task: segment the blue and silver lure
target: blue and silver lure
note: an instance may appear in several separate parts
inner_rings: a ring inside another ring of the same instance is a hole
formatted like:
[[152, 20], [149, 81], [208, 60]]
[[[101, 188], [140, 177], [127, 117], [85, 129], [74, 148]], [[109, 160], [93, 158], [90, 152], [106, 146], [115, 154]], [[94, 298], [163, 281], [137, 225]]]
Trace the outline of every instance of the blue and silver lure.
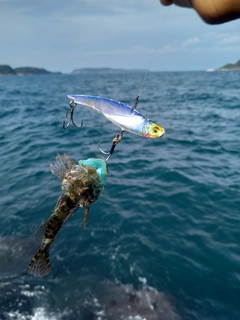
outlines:
[[[152, 121], [146, 118], [138, 111], [135, 108], [121, 102], [111, 99], [97, 96], [69, 94], [68, 97], [71, 100], [70, 105], [71, 108], [71, 103], [86, 106], [95, 110], [101, 113], [109, 120], [121, 128], [122, 131], [127, 131], [134, 134], [147, 138], [159, 138], [163, 136], [165, 132], [164, 128]], [[138, 96], [135, 105], [135, 107], [138, 101]], [[73, 105], [73, 109], [74, 107], [77, 105]]]

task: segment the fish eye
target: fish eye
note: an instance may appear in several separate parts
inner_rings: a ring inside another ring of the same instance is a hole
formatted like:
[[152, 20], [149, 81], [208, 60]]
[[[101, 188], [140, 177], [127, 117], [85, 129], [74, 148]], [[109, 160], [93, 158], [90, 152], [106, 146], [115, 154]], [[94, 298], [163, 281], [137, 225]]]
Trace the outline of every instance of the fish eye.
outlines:
[[158, 133], [158, 128], [156, 127], [154, 127], [153, 131], [154, 133]]

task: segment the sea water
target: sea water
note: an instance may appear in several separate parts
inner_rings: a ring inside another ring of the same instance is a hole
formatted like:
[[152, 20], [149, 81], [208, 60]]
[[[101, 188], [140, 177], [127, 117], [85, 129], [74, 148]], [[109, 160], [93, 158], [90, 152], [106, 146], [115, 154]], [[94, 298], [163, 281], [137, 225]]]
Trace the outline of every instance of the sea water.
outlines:
[[[144, 115], [165, 128], [167, 134], [161, 139], [145, 139], [126, 132], [109, 161], [109, 175], [106, 188], [97, 202], [91, 205], [87, 228], [83, 229], [83, 209], [79, 209], [63, 228], [52, 245], [50, 256], [53, 271], [45, 278], [34, 278], [26, 273], [27, 266], [39, 245], [35, 243], [34, 232], [50, 215], [61, 193], [61, 180], [50, 174], [49, 163], [54, 161], [57, 153], [65, 153], [75, 161], [92, 157], [106, 157], [98, 150], [98, 142], [102, 140], [101, 146], [105, 151], [109, 150], [114, 136], [119, 132], [119, 128], [95, 111], [83, 106], [76, 108], [75, 122], [79, 124], [84, 120], [83, 128], [77, 129], [72, 126], [64, 130], [62, 126], [68, 106], [67, 94], [83, 94], [98, 95], [118, 100], [133, 105], [144, 77], [143, 73], [106, 74], [15, 76], [0, 77], [0, 276], [0, 319], [41, 320], [70, 319], [157, 319], [236, 320], [240, 317], [240, 72], [150, 72], [147, 76], [137, 109]], [[151, 291], [159, 301], [156, 310], [151, 306], [140, 309], [128, 301], [130, 289], [140, 300], [146, 302]], [[107, 300], [105, 292], [115, 295], [114, 300]]]

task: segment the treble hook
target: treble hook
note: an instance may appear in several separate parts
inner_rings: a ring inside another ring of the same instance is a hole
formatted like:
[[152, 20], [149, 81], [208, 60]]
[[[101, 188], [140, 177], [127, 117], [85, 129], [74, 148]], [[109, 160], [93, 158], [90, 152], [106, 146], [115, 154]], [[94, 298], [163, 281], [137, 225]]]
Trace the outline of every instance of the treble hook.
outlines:
[[112, 145], [110, 151], [108, 152], [103, 151], [100, 146], [101, 142], [101, 141], [99, 142], [98, 147], [100, 151], [104, 154], [108, 155], [108, 156], [105, 161], [108, 161], [111, 156], [113, 153], [116, 146], [121, 140], [123, 136], [124, 130], [121, 130], [114, 138], [112, 142]]
[[[69, 104], [69, 105], [71, 109], [70, 116], [70, 120], [68, 120], [68, 112], [66, 112], [66, 121], [63, 122], [63, 128], [65, 129], [70, 125], [71, 121], [72, 123], [75, 127], [80, 128], [83, 126], [83, 120], [80, 125], [81, 126], [76, 125], [73, 119], [73, 116], [74, 110], [77, 105], [72, 99]], [[66, 123], [67, 120], [67, 125]]]

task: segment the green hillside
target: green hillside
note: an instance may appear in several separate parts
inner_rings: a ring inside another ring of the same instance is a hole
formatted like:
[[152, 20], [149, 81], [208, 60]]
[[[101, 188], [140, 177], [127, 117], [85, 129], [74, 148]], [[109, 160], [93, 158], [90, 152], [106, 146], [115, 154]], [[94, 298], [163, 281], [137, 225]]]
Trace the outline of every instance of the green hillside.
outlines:
[[224, 67], [219, 68], [219, 70], [240, 70], [240, 60], [238, 61], [234, 64], [230, 64], [230, 63], [223, 66]]

